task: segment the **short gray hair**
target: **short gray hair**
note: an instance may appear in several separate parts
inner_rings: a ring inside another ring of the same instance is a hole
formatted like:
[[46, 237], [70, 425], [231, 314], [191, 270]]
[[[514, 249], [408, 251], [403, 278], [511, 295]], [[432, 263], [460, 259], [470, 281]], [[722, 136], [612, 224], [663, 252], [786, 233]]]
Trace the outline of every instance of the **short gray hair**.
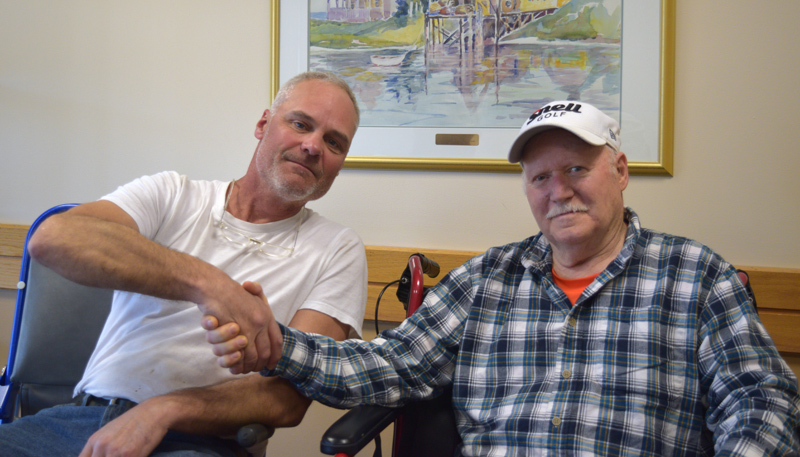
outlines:
[[269, 110], [273, 111], [279, 107], [286, 99], [295, 86], [302, 82], [310, 80], [316, 80], [330, 83], [342, 89], [347, 94], [351, 101], [355, 110], [356, 116], [356, 129], [360, 122], [360, 112], [356, 98], [350, 86], [340, 77], [332, 72], [322, 71], [308, 71], [299, 74], [288, 80], [278, 91]]

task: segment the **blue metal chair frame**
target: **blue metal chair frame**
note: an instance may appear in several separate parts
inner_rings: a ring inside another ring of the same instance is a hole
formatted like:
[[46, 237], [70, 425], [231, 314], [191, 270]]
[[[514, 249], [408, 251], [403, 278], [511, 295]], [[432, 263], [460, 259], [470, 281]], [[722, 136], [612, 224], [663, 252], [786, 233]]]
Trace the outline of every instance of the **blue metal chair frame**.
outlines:
[[8, 362], [0, 377], [0, 393], [3, 397], [0, 406], [0, 423], [10, 422], [13, 418], [18, 387], [11, 382], [11, 378], [14, 372], [24, 306], [31, 260], [27, 248], [31, 236], [43, 221], [51, 216], [65, 211], [77, 205], [76, 203], [58, 205], [42, 213], [31, 226], [27, 234], [23, 252], [15, 311], [9, 350]]

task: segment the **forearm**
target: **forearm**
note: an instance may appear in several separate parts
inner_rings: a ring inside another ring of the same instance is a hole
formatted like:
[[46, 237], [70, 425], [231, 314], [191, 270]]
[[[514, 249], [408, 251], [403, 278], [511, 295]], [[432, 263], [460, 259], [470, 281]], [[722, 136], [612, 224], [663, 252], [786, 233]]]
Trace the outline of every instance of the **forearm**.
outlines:
[[[361, 404], [372, 404], [397, 408], [412, 400], [422, 400], [434, 397], [452, 381], [453, 355], [428, 340], [420, 344], [431, 350], [421, 351], [408, 345], [405, 338], [366, 341], [352, 340], [337, 343], [332, 340], [316, 335], [307, 334], [284, 327], [284, 343], [282, 357], [275, 369], [263, 371], [270, 376], [279, 376], [292, 382], [302, 394], [329, 406], [349, 408]], [[425, 357], [419, 358], [414, 355], [424, 353]], [[415, 342], [425, 338], [420, 336]]]
[[247, 376], [215, 386], [182, 390], [147, 400], [137, 407], [147, 420], [159, 420], [166, 429], [195, 434], [226, 435], [235, 434], [238, 429], [247, 424], [258, 423], [274, 427], [291, 427], [299, 424], [312, 401], [302, 396], [286, 381], [276, 378], [266, 378], [256, 374]]
[[[800, 398], [798, 394], [797, 381], [773, 347], [761, 347], [754, 351], [740, 352], [736, 355], [729, 355], [729, 359], [737, 362], [721, 364], [707, 398], [711, 399], [707, 414], [709, 428], [714, 432], [715, 448], [718, 455], [738, 455], [744, 449], [760, 452], [764, 455], [786, 455], [792, 450], [800, 449], [800, 438], [797, 433], [800, 422]], [[746, 353], [758, 354], [747, 358]]]
[[[703, 325], [700, 332], [705, 337], [699, 347], [698, 355], [703, 385], [709, 385], [707, 414], [708, 426], [714, 432], [715, 448], [718, 455], [738, 455], [745, 449], [766, 455], [784, 455], [788, 450], [800, 448], [797, 432], [800, 423], [800, 401], [797, 379], [781, 356], [754, 310], [735, 299], [736, 295], [723, 284], [717, 287], [713, 296], [721, 298], [708, 302], [706, 309], [731, 310], [711, 315], [716, 319]], [[746, 296], [742, 291], [738, 296]]]
[[52, 216], [41, 225], [29, 242], [29, 252], [37, 260], [66, 278], [85, 285], [129, 291], [168, 299], [200, 301], [201, 287], [207, 279], [225, 280], [224, 273], [192, 256], [168, 249], [142, 236], [129, 224], [123, 224], [84, 214], [77, 209], [72, 212]]
[[52, 216], [43, 222], [28, 242], [29, 253], [40, 262], [68, 279], [86, 285], [138, 293], [171, 300], [182, 300], [196, 303], [203, 313], [216, 316], [224, 323], [237, 321], [242, 327], [243, 333], [254, 337], [267, 319], [262, 302], [250, 294], [222, 270], [193, 256], [167, 248], [141, 235], [136, 224], [130, 216], [112, 202], [98, 201], [76, 207], [65, 213]]
[[713, 427], [716, 455], [795, 455], [800, 448], [800, 438], [798, 434], [798, 411], [796, 401], [789, 400], [783, 392], [770, 392], [762, 390], [756, 396], [737, 401], [731, 402], [732, 407], [739, 410]]

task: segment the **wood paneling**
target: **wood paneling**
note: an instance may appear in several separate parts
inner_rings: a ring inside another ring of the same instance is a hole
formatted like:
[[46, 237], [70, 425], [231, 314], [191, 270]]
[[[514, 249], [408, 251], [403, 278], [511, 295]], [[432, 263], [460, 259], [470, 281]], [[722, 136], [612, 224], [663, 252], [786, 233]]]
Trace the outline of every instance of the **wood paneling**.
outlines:
[[765, 308], [783, 309], [800, 311], [800, 270], [796, 269], [767, 268], [759, 267], [738, 267], [747, 271], [750, 278], [752, 288], [759, 306]]
[[29, 227], [21, 225], [0, 224], [0, 256], [9, 257], [21, 257], [26, 236]]
[[386, 283], [399, 278], [407, 263], [410, 255], [418, 252], [434, 260], [440, 265], [441, 271], [439, 276], [434, 279], [425, 277], [425, 285], [435, 285], [441, 276], [481, 252], [426, 249], [422, 250], [418, 249], [376, 246], [366, 246], [370, 283]]
[[[800, 269], [767, 268], [763, 267], [740, 267], [748, 272], [757, 298], [761, 319], [781, 352], [785, 353], [800, 354], [800, 339], [796, 336], [800, 327]], [[437, 278], [425, 278], [426, 286], [434, 285], [446, 273], [481, 252], [426, 249], [418, 249], [376, 246], [367, 246], [367, 257], [369, 273], [368, 302], [365, 318], [371, 320], [375, 318], [375, 305], [379, 294], [386, 284], [399, 279], [411, 254], [420, 252], [434, 260], [440, 265], [441, 271]], [[0, 288], [16, 289], [23, 247], [28, 226], [0, 224]], [[385, 292], [380, 303], [378, 320], [392, 322], [402, 322], [406, 312], [395, 296], [396, 286], [392, 285]]]
[[800, 337], [797, 336], [800, 332], [800, 311], [794, 311], [767, 309], [763, 309], [759, 306], [759, 316], [762, 322], [775, 343], [779, 351], [783, 353], [800, 353]]
[[[369, 277], [367, 309], [365, 319], [375, 319], [375, 309], [377, 299], [381, 291], [387, 284], [400, 278], [411, 255], [419, 252], [439, 263], [441, 273], [435, 278], [424, 277], [426, 287], [435, 285], [441, 277], [454, 268], [462, 264], [472, 257], [479, 254], [479, 252], [466, 251], [453, 251], [429, 249], [421, 250], [417, 249], [376, 246], [366, 246]], [[406, 314], [403, 306], [396, 297], [396, 285], [388, 286], [380, 301], [378, 320], [393, 322], [399, 322], [403, 320]]]
[[4, 224], [0, 224], [0, 288], [11, 289], [16, 289], [18, 281], [24, 244], [26, 236], [28, 230], [28, 226]]

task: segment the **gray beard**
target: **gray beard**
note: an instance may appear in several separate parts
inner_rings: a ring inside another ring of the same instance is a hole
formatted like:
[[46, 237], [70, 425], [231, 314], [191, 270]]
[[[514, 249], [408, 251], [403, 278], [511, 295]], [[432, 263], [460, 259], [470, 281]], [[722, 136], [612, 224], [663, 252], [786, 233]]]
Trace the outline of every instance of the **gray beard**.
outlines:
[[288, 201], [307, 201], [319, 198], [316, 194], [320, 188], [324, 183], [319, 182], [310, 186], [301, 188], [290, 185], [277, 174], [273, 168], [269, 173], [273, 188], [279, 196]]
[[314, 194], [317, 189], [317, 186], [311, 186], [301, 189], [290, 185], [280, 180], [276, 179], [273, 181], [276, 192], [282, 197], [291, 201], [298, 201], [307, 199]]

